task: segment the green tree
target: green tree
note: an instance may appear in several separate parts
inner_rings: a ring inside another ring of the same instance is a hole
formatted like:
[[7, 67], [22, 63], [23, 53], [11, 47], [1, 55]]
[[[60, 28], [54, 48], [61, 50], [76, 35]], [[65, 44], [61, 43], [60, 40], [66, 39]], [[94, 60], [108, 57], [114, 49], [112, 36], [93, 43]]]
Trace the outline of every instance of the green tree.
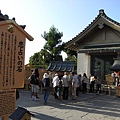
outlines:
[[[58, 29], [56, 29], [53, 25], [49, 30], [48, 34], [47, 32], [43, 32], [45, 33], [42, 35], [41, 35], [46, 41], [45, 45], [44, 46], [43, 56], [45, 56], [45, 62], [49, 63], [51, 61], [62, 60], [62, 56], [60, 55], [62, 50], [63, 50], [64, 46], [63, 48], [63, 44], [61, 38], [63, 35], [63, 33], [58, 31]], [[47, 56], [49, 58], [46, 58], [46, 54]]]
[[38, 53], [34, 53], [34, 55], [30, 57], [29, 62], [29, 63], [33, 68], [36, 67], [40, 67], [41, 69], [42, 61], [42, 56], [40, 56], [40, 52], [36, 52]]
[[[74, 61], [75, 63], [75, 70], [77, 70], [77, 52], [69, 49], [68, 48], [64, 48], [64, 52], [67, 54], [67, 58], [65, 58], [65, 61]], [[65, 47], [65, 44], [64, 45]]]
[[75, 61], [75, 70], [77, 67], [77, 52], [75, 51], [73, 51], [64, 47], [65, 45], [65, 43], [63, 43], [61, 38], [63, 35], [63, 33], [58, 31], [58, 29], [56, 29], [53, 25], [49, 30], [48, 34], [46, 31], [45, 31], [43, 35], [41, 35], [45, 40], [46, 42], [42, 49], [38, 52], [34, 54], [34, 55], [30, 57], [29, 62], [29, 63], [32, 67], [47, 68], [51, 60], [52, 61], [58, 61], [62, 60], [62, 56], [60, 55], [63, 50], [67, 55], [67, 58], [64, 60], [69, 61]]
[[45, 31], [43, 35], [41, 35], [45, 40], [46, 42], [44, 46], [43, 45], [43, 49], [39, 50], [41, 51], [34, 54], [34, 55], [30, 57], [29, 64], [33, 67], [37, 67], [35, 66], [42, 68], [47, 68], [48, 64], [49, 66], [50, 61], [53, 61], [62, 60], [62, 56], [60, 55], [62, 51], [64, 48], [64, 46], [62, 42], [61, 38], [63, 35], [63, 33], [58, 31], [58, 29], [57, 29], [53, 26], [50, 28], [48, 33]]

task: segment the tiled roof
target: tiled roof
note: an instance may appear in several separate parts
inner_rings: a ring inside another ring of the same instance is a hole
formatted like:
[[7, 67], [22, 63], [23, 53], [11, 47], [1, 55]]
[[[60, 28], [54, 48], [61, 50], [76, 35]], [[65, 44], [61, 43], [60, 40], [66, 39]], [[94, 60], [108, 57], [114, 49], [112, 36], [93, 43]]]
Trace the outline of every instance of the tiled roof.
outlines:
[[74, 71], [74, 61], [52, 61], [49, 65], [48, 69], [46, 70], [51, 71], [57, 71], [70, 72]]
[[71, 39], [73, 40], [68, 41], [65, 46], [65, 47], [69, 48], [69, 45], [74, 44], [75, 46], [75, 42], [79, 39], [76, 38], [78, 38], [84, 34], [92, 25], [93, 27], [93, 25], [95, 22], [96, 21], [101, 17], [107, 21], [112, 23], [118, 26], [120, 26], [120, 23], [119, 23], [116, 21], [112, 19], [105, 14], [103, 9], [102, 9], [100, 11], [99, 9], [99, 14], [98, 14], [96, 18], [95, 16], [95, 18], [85, 29], [73, 38]]
[[31, 115], [32, 115], [27, 109], [20, 107], [19, 107], [8, 117], [11, 118], [13, 120], [21, 120], [22, 117], [27, 113]]
[[[10, 20], [8, 15], [5, 14], [4, 16], [1, 12], [1, 9], [0, 11], [0, 21]], [[26, 25], [19, 25], [21, 28], [25, 29]], [[15, 21], [15, 18], [14, 17], [11, 19]]]

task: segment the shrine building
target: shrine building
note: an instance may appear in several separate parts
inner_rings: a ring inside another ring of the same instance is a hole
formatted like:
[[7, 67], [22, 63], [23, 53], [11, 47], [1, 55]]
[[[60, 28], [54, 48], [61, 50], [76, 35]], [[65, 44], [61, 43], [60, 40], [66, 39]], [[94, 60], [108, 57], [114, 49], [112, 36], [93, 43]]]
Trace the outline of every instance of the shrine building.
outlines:
[[80, 74], [86, 73], [88, 77], [91, 74], [98, 76], [102, 81], [102, 83], [105, 83], [105, 75], [110, 74], [111, 74], [112, 71], [110, 69], [114, 61], [114, 58], [119, 58], [120, 54], [120, 23], [119, 23], [106, 15], [103, 9], [99, 10], [99, 13], [91, 23], [81, 32], [69, 41], [67, 42], [65, 47], [75, 51], [77, 52], [77, 73]]

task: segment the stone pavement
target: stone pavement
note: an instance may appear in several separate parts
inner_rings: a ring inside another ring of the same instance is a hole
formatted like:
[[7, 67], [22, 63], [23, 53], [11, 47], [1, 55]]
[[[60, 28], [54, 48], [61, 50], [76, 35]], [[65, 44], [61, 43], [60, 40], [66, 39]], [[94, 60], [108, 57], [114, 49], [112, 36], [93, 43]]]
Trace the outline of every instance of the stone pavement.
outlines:
[[32, 120], [120, 120], [120, 98], [119, 98], [114, 95], [109, 96], [104, 94], [99, 95], [87, 93], [88, 94], [84, 94], [80, 93], [77, 99], [78, 100], [71, 100], [71, 96], [70, 95], [69, 100], [65, 100], [61, 101], [55, 100], [53, 95], [51, 94], [50, 94], [47, 105], [43, 105], [43, 94], [39, 94], [40, 99], [37, 101], [32, 101], [30, 96], [30, 91], [20, 91], [20, 97], [17, 101], [16, 103], [16, 107], [20, 106], [25, 108], [33, 114], [34, 114], [34, 117], [32, 117]]

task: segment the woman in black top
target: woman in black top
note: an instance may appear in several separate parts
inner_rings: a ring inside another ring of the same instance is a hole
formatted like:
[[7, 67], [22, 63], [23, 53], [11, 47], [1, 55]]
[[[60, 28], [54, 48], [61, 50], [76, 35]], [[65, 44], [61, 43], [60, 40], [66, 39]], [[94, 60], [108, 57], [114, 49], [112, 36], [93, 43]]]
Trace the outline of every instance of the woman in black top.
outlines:
[[33, 100], [35, 101], [38, 97], [39, 99], [38, 95], [39, 85], [39, 73], [37, 67], [32, 73], [32, 75], [27, 79], [30, 79], [30, 83], [32, 87], [32, 95], [31, 95]]
[[38, 89], [36, 93], [36, 98], [39, 99], [38, 95], [39, 87], [39, 75], [38, 68], [36, 68], [34, 72], [36, 80], [36, 84], [38, 87]]

